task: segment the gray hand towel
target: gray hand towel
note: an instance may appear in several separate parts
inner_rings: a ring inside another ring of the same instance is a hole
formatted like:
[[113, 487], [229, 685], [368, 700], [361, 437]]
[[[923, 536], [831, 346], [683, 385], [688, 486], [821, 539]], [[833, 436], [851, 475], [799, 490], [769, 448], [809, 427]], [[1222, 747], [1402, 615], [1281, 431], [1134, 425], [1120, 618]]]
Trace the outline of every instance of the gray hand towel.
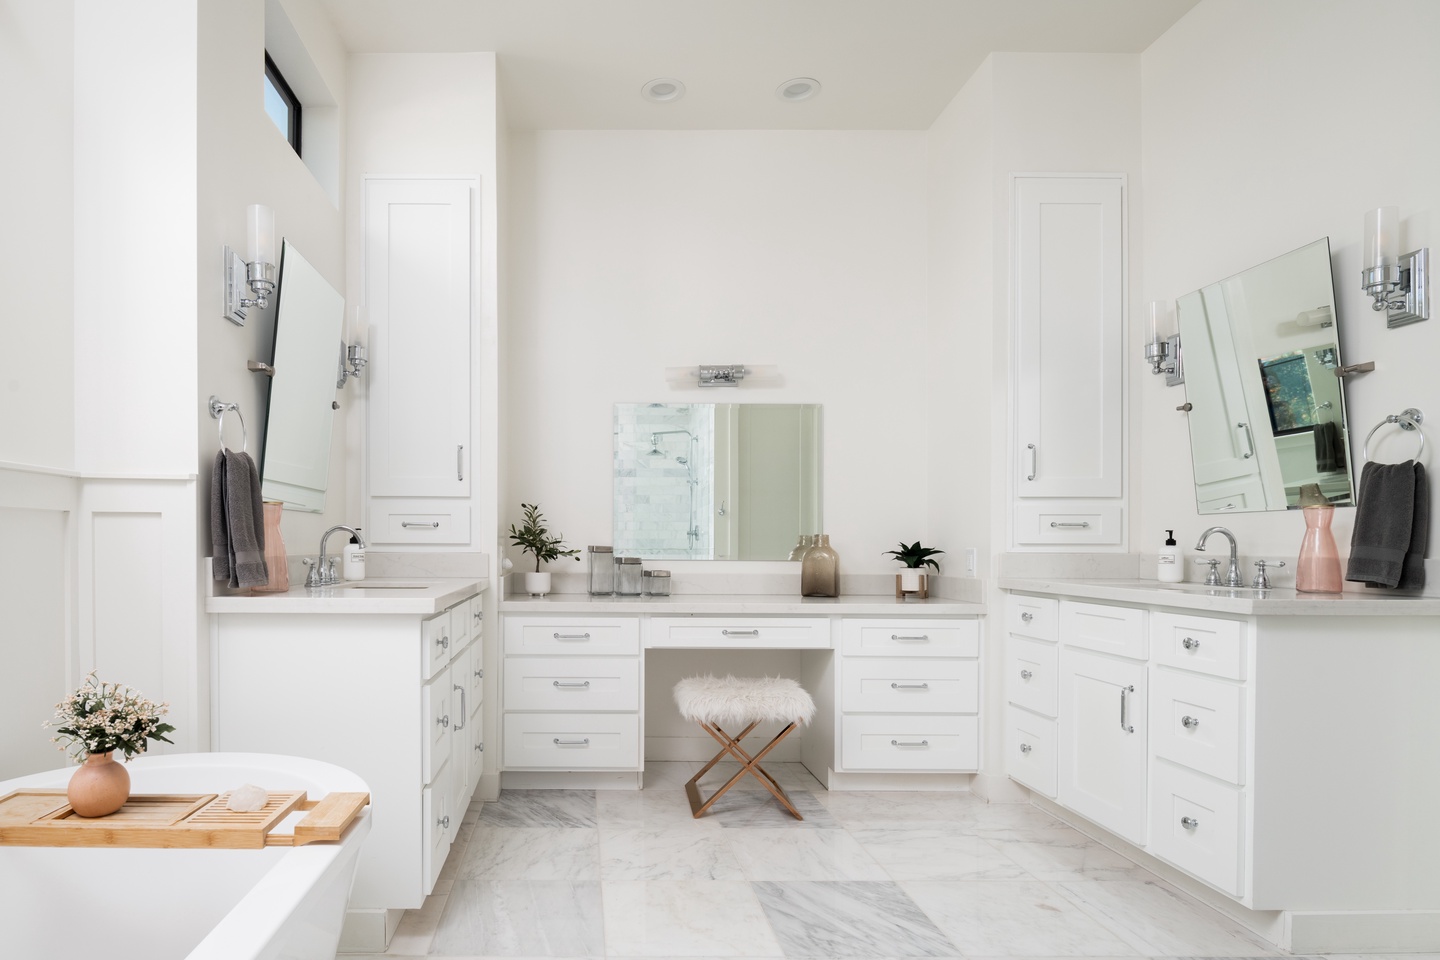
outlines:
[[225, 501], [225, 479], [226, 467], [225, 452], [223, 448], [216, 456], [212, 472], [210, 498], [210, 526], [212, 537], [212, 568], [213, 578], [217, 581], [230, 582], [232, 569]]
[[1399, 585], [1399, 589], [1418, 590], [1425, 586], [1425, 575], [1424, 556], [1428, 539], [1429, 515], [1429, 493], [1427, 473], [1424, 466], [1417, 461], [1415, 465], [1415, 504], [1410, 543], [1404, 561], [1404, 567]]
[[[1423, 467], [1412, 460], [1399, 464], [1365, 463], [1360, 480], [1358, 505], [1346, 575], [1346, 580], [1364, 582], [1371, 586], [1396, 588], [1404, 581], [1408, 589], [1415, 576], [1423, 585], [1423, 551], [1428, 528], [1428, 498]], [[1418, 555], [1413, 564], [1408, 555], [1414, 550]], [[1415, 538], [1417, 526], [1421, 528], [1417, 545]]]
[[224, 503], [228, 535], [230, 566], [230, 586], [235, 587], [262, 585], [270, 579], [264, 557], [263, 513], [258, 472], [253, 460], [245, 452], [237, 453], [225, 450]]
[[1338, 431], [1333, 421], [1322, 421], [1314, 425], [1313, 432], [1316, 467], [1317, 473], [1334, 472], [1337, 468], [1337, 461]]

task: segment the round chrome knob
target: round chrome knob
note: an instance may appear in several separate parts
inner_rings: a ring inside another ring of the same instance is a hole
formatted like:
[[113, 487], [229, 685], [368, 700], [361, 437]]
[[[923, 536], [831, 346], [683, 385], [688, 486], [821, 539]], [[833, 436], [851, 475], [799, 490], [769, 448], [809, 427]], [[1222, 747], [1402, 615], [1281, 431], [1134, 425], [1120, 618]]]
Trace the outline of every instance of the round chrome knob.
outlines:
[[1186, 715], [1181, 720], [1182, 726], [1188, 729], [1193, 729], [1199, 726], [1200, 721], [1198, 718]]
[[1198, 819], [1186, 816], [1181, 818], [1180, 822], [1183, 828], [1189, 830], [1193, 830], [1197, 828], [1199, 824]]
[[438, 819], [437, 818], [436, 826], [442, 829], [448, 829], [450, 821], [450, 817], [447, 815]]
[[437, 725], [438, 725], [444, 728], [448, 728], [450, 724], [450, 719], [448, 714], [442, 717], [437, 719]]
[[1187, 650], [1196, 650], [1200, 645], [1200, 641], [1190, 637], [1185, 637], [1182, 642], [1182, 646]]
[[1023, 754], [1027, 754], [1031, 752], [1033, 748], [1030, 744], [1022, 743], [1020, 745], [1020, 750]]
[[1021, 612], [1021, 618], [1022, 622], [1029, 623], [1033, 620], [1034, 616], [1031, 612]]
[[1033, 675], [1032, 671], [1026, 669], [1022, 669], [1019, 675], [1023, 680], [1027, 680], [1031, 679]]
[[448, 649], [450, 642], [448, 635], [443, 635], [435, 640], [436, 645], [443, 649]]

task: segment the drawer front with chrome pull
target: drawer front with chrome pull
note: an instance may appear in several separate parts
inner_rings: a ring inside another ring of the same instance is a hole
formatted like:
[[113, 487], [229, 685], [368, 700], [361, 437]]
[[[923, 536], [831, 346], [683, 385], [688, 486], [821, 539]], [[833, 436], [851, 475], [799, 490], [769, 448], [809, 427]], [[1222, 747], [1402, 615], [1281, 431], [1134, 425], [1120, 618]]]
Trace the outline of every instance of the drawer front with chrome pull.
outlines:
[[1009, 594], [1005, 602], [1005, 624], [1007, 633], [1053, 642], [1057, 639], [1058, 602], [1055, 598], [1030, 596], [1021, 594]]
[[1038, 715], [1012, 705], [1006, 709], [1005, 771], [1013, 779], [1051, 798], [1055, 797], [1057, 783], [1056, 720]]
[[1012, 636], [1005, 639], [1006, 658], [1005, 677], [1007, 697], [1010, 702], [1046, 716], [1056, 717], [1058, 702], [1058, 651], [1055, 645]]
[[1156, 611], [1151, 617], [1150, 628], [1154, 662], [1191, 671], [1234, 680], [1245, 680], [1245, 645], [1246, 625], [1240, 621]]
[[1151, 669], [1150, 734], [1153, 754], [1233, 784], [1244, 785], [1244, 739], [1243, 688], [1235, 684], [1160, 667]]
[[376, 498], [371, 501], [370, 525], [365, 529], [366, 539], [375, 544], [470, 544], [470, 509], [468, 505], [435, 500], [393, 500]]
[[612, 655], [635, 655], [640, 652], [639, 621], [636, 617], [584, 618], [505, 616], [504, 621], [504, 651], [507, 656], [528, 655], [594, 656]]
[[728, 649], [762, 649], [780, 647], [787, 649], [827, 649], [831, 647], [830, 621], [822, 618], [756, 617], [721, 618], [709, 617], [654, 617], [649, 622], [644, 645], [655, 648]]
[[451, 618], [448, 612], [426, 620], [421, 623], [422, 660], [421, 679], [428, 680], [447, 664], [459, 648], [453, 641], [451, 629]]
[[582, 658], [513, 658], [505, 663], [503, 700], [506, 711], [529, 710], [574, 711], [637, 711], [640, 703], [639, 659], [618, 657]]
[[637, 714], [558, 714], [506, 713], [503, 722], [503, 746], [505, 769], [510, 770], [524, 769], [557, 770], [639, 769], [641, 763], [639, 719]]
[[422, 716], [426, 733], [422, 746], [422, 775], [425, 783], [430, 783], [450, 756], [452, 744], [452, 726], [460, 720], [448, 671], [422, 688], [421, 701]]
[[846, 618], [842, 627], [842, 648], [845, 656], [914, 657], [979, 657], [979, 625], [977, 620], [915, 620], [907, 619], [873, 620]]
[[978, 661], [969, 659], [869, 658], [848, 658], [843, 662], [842, 711], [849, 712], [893, 713], [974, 713], [978, 711]]
[[1152, 768], [1150, 790], [1150, 852], [1233, 896], [1244, 895], [1242, 868], [1245, 861], [1244, 838], [1242, 824], [1244, 790], [1224, 785], [1163, 761], [1157, 761]]
[[928, 771], [963, 772], [978, 769], [978, 717], [962, 715], [904, 716], [858, 714], [844, 716], [842, 720], [842, 763], [846, 771]]
[[1041, 504], [1033, 502], [1017, 503], [1014, 510], [1015, 536], [1016, 542], [1022, 544], [1116, 544], [1121, 542], [1123, 509], [1120, 505], [1069, 501]]

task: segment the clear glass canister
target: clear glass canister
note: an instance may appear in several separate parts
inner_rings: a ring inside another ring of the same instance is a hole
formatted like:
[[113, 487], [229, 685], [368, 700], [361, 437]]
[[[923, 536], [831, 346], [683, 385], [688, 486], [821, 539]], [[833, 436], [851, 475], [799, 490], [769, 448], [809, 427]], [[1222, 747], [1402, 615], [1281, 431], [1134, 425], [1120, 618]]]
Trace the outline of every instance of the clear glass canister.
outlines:
[[669, 570], [643, 570], [643, 584], [644, 594], [648, 596], [671, 596], [671, 575]]
[[592, 545], [587, 547], [588, 571], [588, 591], [589, 595], [604, 596], [612, 595], [615, 591], [615, 560], [612, 546], [600, 546]]
[[627, 596], [638, 596], [642, 594], [642, 560], [637, 557], [617, 557], [615, 561], [614, 573], [615, 587], [614, 591], [616, 595]]

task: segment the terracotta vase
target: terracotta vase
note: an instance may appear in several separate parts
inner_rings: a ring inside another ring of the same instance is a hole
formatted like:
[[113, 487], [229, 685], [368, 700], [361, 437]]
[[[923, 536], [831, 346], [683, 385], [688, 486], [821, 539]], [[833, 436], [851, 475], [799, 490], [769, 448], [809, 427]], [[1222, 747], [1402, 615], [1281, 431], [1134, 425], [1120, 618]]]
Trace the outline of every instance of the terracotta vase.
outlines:
[[114, 760], [112, 751], [101, 754], [89, 754], [84, 762], [72, 776], [67, 788], [67, 797], [76, 814], [88, 818], [102, 817], [118, 811], [128, 799], [130, 794], [130, 777], [124, 765]]
[[267, 583], [250, 588], [252, 594], [286, 592], [289, 588], [288, 564], [285, 545], [281, 533], [281, 524], [283, 503], [279, 501], [265, 501], [262, 506], [263, 516], [264, 556], [268, 574]]

